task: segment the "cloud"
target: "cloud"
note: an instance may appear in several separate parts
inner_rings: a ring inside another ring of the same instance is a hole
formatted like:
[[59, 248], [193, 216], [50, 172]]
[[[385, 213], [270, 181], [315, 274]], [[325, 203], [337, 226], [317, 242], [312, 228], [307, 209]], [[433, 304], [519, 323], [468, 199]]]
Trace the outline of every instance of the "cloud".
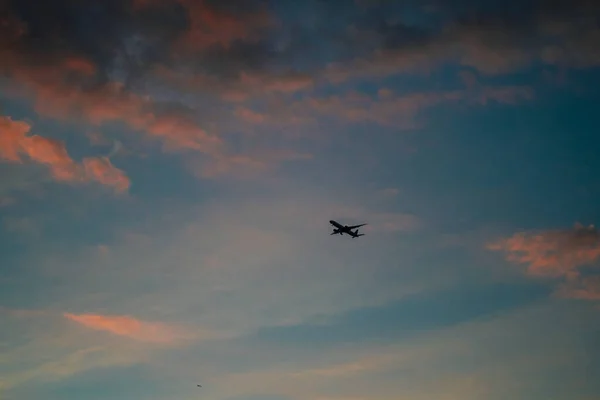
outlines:
[[[290, 24], [285, 15], [276, 15], [276, 9], [260, 1], [247, 1], [243, 6], [231, 1], [151, 0], [107, 1], [98, 6], [61, 0], [48, 10], [33, 0], [16, 3], [4, 0], [0, 45], [1, 69], [7, 76], [5, 93], [30, 98], [40, 114], [58, 119], [90, 123], [84, 130], [100, 132], [105, 124], [118, 122], [146, 138], [162, 142], [164, 151], [183, 153], [186, 163], [193, 163], [196, 169], [207, 168], [196, 175], [210, 179], [244, 169], [246, 164], [256, 171], [269, 171], [271, 166], [286, 161], [286, 157], [261, 157], [274, 147], [269, 143], [238, 139], [238, 132], [248, 132], [247, 124], [264, 131], [264, 125], [284, 126], [321, 123], [330, 118], [347, 124], [372, 123], [400, 129], [419, 129], [424, 124], [420, 117], [424, 110], [450, 103], [486, 104], [491, 101], [513, 104], [534, 97], [532, 87], [478, 87], [469, 92], [434, 88], [401, 93], [384, 90], [374, 97], [344, 87], [345, 95], [329, 95], [331, 86], [354, 78], [383, 76], [426, 71], [454, 62], [484, 71], [510, 71], [514, 65], [527, 65], [526, 59], [545, 53], [545, 59], [574, 60], [581, 52], [565, 46], [563, 38], [568, 37], [572, 46], [582, 42], [583, 30], [591, 30], [591, 24], [571, 24], [564, 13], [537, 4], [518, 14], [510, 2], [507, 13], [493, 10], [487, 14], [480, 7], [454, 12], [441, 4], [435, 14], [425, 13], [424, 18], [435, 18], [435, 27], [415, 25], [401, 19], [389, 20], [388, 15], [401, 15], [392, 3], [381, 2], [367, 6], [349, 3], [340, 9], [314, 1], [298, 6], [298, 13], [312, 17]], [[536, 44], [549, 35], [560, 43], [540, 50]], [[76, 15], [81, 24], [65, 23], [64, 15]], [[583, 16], [577, 0], [570, 15]], [[320, 136], [301, 131], [312, 140]], [[519, 17], [536, 26], [529, 29]], [[341, 22], [331, 23], [334, 15]]]
[[327, 67], [322, 76], [331, 82], [340, 82], [354, 78], [384, 77], [401, 73], [426, 73], [449, 63], [477, 69], [481, 73], [489, 75], [507, 74], [541, 65], [575, 68], [588, 68], [600, 65], [600, 59], [593, 49], [599, 45], [600, 31], [592, 16], [600, 12], [598, 6], [586, 0], [542, 2], [530, 2], [525, 6], [510, 1], [502, 9], [457, 0], [438, 3], [437, 19], [444, 22], [436, 29], [416, 28], [404, 22], [388, 22], [381, 16], [364, 20], [353, 37], [363, 36], [375, 38], [376, 50], [356, 58], [352, 61], [334, 62]]
[[149, 342], [165, 344], [172, 344], [189, 337], [185, 332], [179, 329], [162, 323], [141, 321], [132, 317], [126, 316], [119, 316], [92, 314], [77, 314], [65, 313], [64, 317], [79, 324], [89, 329], [102, 331], [144, 342]]
[[[96, 369], [126, 367], [143, 364], [147, 365], [158, 359], [167, 350], [183, 349], [187, 345], [207, 339], [216, 339], [215, 333], [191, 327], [155, 322], [143, 321], [130, 316], [90, 314], [56, 313], [52, 308], [44, 309], [13, 309], [0, 307], [0, 323], [7, 327], [5, 340], [10, 340], [10, 345], [0, 358], [0, 392], [22, 387], [27, 383], [31, 386], [52, 382], [69, 380], [73, 376]], [[108, 333], [103, 335], [91, 335], [90, 330]]]
[[527, 272], [532, 275], [557, 277], [569, 275], [576, 272], [577, 268], [597, 262], [600, 258], [600, 236], [597, 229], [592, 225], [585, 227], [577, 223], [572, 229], [547, 231], [533, 233], [523, 232], [515, 234], [511, 237], [493, 242], [487, 245], [488, 250], [503, 251], [510, 262], [528, 265]]
[[8, 117], [0, 116], [0, 159], [14, 163], [23, 163], [23, 154], [31, 161], [47, 166], [50, 170], [52, 177], [59, 182], [68, 182], [75, 183], [89, 181], [95, 181], [111, 187], [120, 192], [124, 192], [129, 188], [130, 182], [125, 173], [112, 165], [108, 159], [91, 157], [83, 159], [83, 166], [75, 162], [68, 154], [64, 142], [36, 135], [27, 136], [31, 128], [30, 124], [20, 121], [15, 121]]
[[571, 278], [565, 283], [561, 284], [557, 290], [557, 295], [561, 297], [577, 299], [597, 301], [600, 300], [600, 276], [589, 276], [591, 277], [577, 278]]
[[[379, 304], [420, 287], [417, 276], [406, 277], [402, 280], [390, 279], [382, 284], [379, 278], [398, 266], [382, 261], [386, 254], [407, 247], [398, 243], [397, 232], [409, 236], [418, 219], [400, 212], [378, 215], [381, 211], [369, 208], [368, 203], [344, 209], [336, 199], [339, 194], [319, 193], [304, 187], [291, 190], [286, 180], [277, 192], [267, 191], [207, 204], [200, 209], [196, 206], [179, 204], [164, 211], [175, 219], [170, 222], [161, 220], [159, 210], [152, 210], [158, 215], [145, 221], [148, 230], [136, 231], [144, 234], [141, 241], [134, 235], [119, 235], [110, 240], [103, 240], [104, 245], [110, 246], [110, 254], [103, 254], [94, 246], [69, 254], [56, 253], [31, 264], [64, 278], [47, 293], [58, 309], [70, 309], [73, 300], [85, 310], [103, 303], [103, 315], [140, 315], [150, 309], [163, 313], [179, 315], [195, 310], [189, 323], [197, 323], [212, 331], [238, 334], [261, 326], [294, 323], [318, 313], [329, 314], [361, 304]], [[356, 218], [371, 225], [371, 240], [352, 244], [344, 240], [330, 240], [328, 221], [332, 215], [344, 221]], [[404, 250], [397, 258], [399, 263], [412, 252]], [[359, 192], [354, 202], [361, 204]], [[384, 226], [391, 220], [394, 226]], [[154, 287], [150, 292], [144, 287]], [[72, 280], [76, 275], [78, 284]], [[138, 294], [131, 297], [132, 290]]]
[[[192, 151], [222, 157], [224, 153], [222, 140], [206, 131], [197, 120], [198, 112], [181, 104], [155, 99], [131, 89], [130, 83], [111, 78], [115, 70], [124, 69], [126, 75], [140, 76], [139, 68], [150, 70], [161, 65], [184, 39], [192, 37], [187, 44], [201, 47], [226, 46], [246, 36], [246, 29], [238, 23], [246, 19], [251, 26], [255, 18], [253, 13], [248, 14], [226, 4], [182, 1], [121, 2], [111, 1], [103, 3], [89, 26], [101, 25], [111, 31], [102, 35], [79, 31], [80, 27], [61, 23], [61, 14], [76, 12], [84, 19], [90, 10], [87, 5], [72, 6], [67, 0], [56, 3], [51, 12], [42, 12], [36, 2], [26, 1], [17, 9], [8, 1], [5, 6], [10, 24], [3, 24], [4, 32], [12, 39], [0, 42], [0, 52], [6, 61], [0, 66], [10, 78], [11, 93], [33, 97], [38, 112], [44, 115], [62, 119], [82, 119], [97, 126], [107, 122], [123, 122], [131, 129], [163, 141], [168, 151]], [[144, 43], [133, 44], [130, 50], [126, 48], [129, 34], [139, 35]], [[130, 61], [135, 57], [127, 51], [135, 52], [139, 60], [120, 67], [119, 60], [126, 58]], [[44, 32], [44, 41], [35, 40], [37, 31]], [[159, 52], [162, 57], [156, 58], [148, 52]], [[166, 35], [169, 30], [175, 35]]]
[[[246, 7], [239, 8], [231, 1], [226, 1], [221, 3], [210, 1], [177, 0], [186, 9], [189, 19], [188, 29], [182, 39], [184, 46], [191, 50], [213, 48], [214, 45], [218, 45], [222, 48], [229, 48], [242, 40], [244, 42], [252, 42], [258, 40], [261, 32], [270, 27], [275, 23], [270, 13], [264, 9], [252, 6], [252, 2], [247, 2]], [[171, 1], [163, 1], [163, 3], [174, 3]], [[258, 1], [253, 3], [260, 4]]]
[[[70, 311], [80, 322], [61, 316], [67, 322], [55, 339], [46, 321], [30, 322], [37, 325], [30, 328], [39, 338], [25, 348], [15, 346], [2, 357], [13, 370], [1, 374], [5, 385], [15, 390], [50, 391], [37, 383], [60, 379], [62, 390], [81, 383], [82, 377], [73, 375], [99, 367], [110, 367], [119, 374], [119, 366], [146, 364], [142, 377], [175, 383], [173, 397], [193, 396], [184, 383], [201, 376], [220, 397], [276, 394], [315, 399], [330, 397], [400, 398], [482, 398], [481, 388], [491, 385], [505, 397], [506, 391], [500, 390], [513, 372], [537, 371], [531, 381], [523, 383], [527, 388], [538, 388], [540, 376], [551, 370], [581, 366], [568, 358], [579, 342], [562, 338], [562, 331], [581, 332], [581, 321], [574, 321], [553, 309], [541, 314], [535, 312], [493, 316], [475, 321], [462, 318], [454, 328], [421, 329], [435, 317], [430, 311], [421, 315], [409, 306], [405, 318], [393, 310], [371, 323], [360, 315], [349, 325], [331, 328], [326, 337], [330, 343], [322, 346], [306, 345], [311, 338], [297, 330], [297, 346], [284, 346], [275, 341], [253, 341], [249, 338], [260, 328], [307, 323], [319, 316], [329, 320], [364, 307], [401, 299], [408, 293], [432, 291], [431, 280], [440, 277], [414, 258], [414, 247], [407, 237], [386, 233], [363, 242], [329, 239], [327, 217], [337, 212], [353, 218], [340, 207], [340, 197], [365, 215], [381, 211], [370, 209], [369, 195], [358, 189], [351, 193], [331, 189], [321, 192], [292, 184], [298, 188], [290, 193], [279, 188], [263, 194], [259, 188], [253, 196], [219, 198], [199, 209], [169, 204], [167, 218], [157, 209], [143, 226], [144, 240], [128, 240], [122, 235], [111, 241], [109, 258], [98, 255], [98, 249], [44, 252], [39, 259], [27, 260], [39, 274], [25, 270], [26, 286], [37, 285], [43, 271], [52, 274], [54, 285], [41, 287], [37, 294], [47, 308]], [[185, 321], [185, 332], [197, 325], [228, 334], [215, 340], [185, 342], [187, 346], [172, 346], [143, 336], [156, 334], [163, 340], [180, 321]], [[442, 295], [435, 304], [439, 319], [448, 322], [448, 309], [459, 311], [463, 303], [475, 310], [493, 308], [489, 300], [478, 302], [480, 295], [465, 296], [461, 286], [455, 288], [455, 308]], [[401, 331], [412, 333], [408, 338], [386, 342], [361, 340], [361, 329], [376, 335]], [[531, 346], [531, 338], [538, 337], [540, 319], [550, 332]], [[513, 300], [514, 290], [505, 285], [503, 298]], [[72, 309], [74, 304], [82, 310], [103, 310], [89, 314]], [[376, 321], [384, 321], [392, 329], [382, 330]], [[344, 337], [354, 339], [342, 344], [335, 338]], [[476, 286], [480, 292], [489, 293], [488, 287]]]
[[[356, 342], [343, 347], [312, 348], [306, 345], [296, 349], [281, 346], [259, 347], [255, 349], [256, 357], [271, 351], [276, 354], [275, 360], [261, 365], [253, 364], [243, 371], [223, 372], [219, 369], [207, 372], [215, 388], [225, 397], [246, 396], [250, 393], [271, 393], [294, 398], [300, 397], [312, 399], [334, 398], [423, 399], [502, 399], [509, 393], [516, 398], [540, 392], [540, 386], [558, 370], [564, 371], [563, 380], [542, 391], [551, 394], [565, 384], [572, 388], [581, 387], [581, 371], [591, 367], [586, 363], [581, 363], [581, 356], [587, 353], [581, 341], [572, 341], [573, 329], [593, 341], [593, 331], [586, 330], [598, 324], [590, 312], [582, 327], [580, 315], [573, 315], [571, 308], [557, 308], [545, 303], [531, 305], [489, 318], [475, 320], [443, 329], [420, 333], [409, 339], [388, 344]], [[530, 380], [514, 382], [515, 373], [530, 373]], [[540, 328], [548, 333], [532, 344], [530, 340], [539, 336]], [[572, 396], [567, 389], [564, 398]]]
[[135, 365], [148, 359], [150, 350], [137, 344], [118, 343], [110, 340], [93, 340], [59, 323], [54, 314], [50, 312], [25, 310], [25, 311], [14, 310], [8, 313], [12, 320], [2, 320], [3, 326], [9, 327], [12, 333], [18, 335], [19, 341], [11, 343], [11, 347], [0, 356], [0, 393], [29, 384], [43, 384], [48, 382], [65, 380], [72, 376], [92, 369]]
[[488, 250], [503, 252], [507, 260], [514, 263], [527, 265], [527, 273], [533, 276], [542, 277], [563, 278], [567, 281], [559, 287], [557, 294], [566, 297], [593, 300], [598, 299], [598, 276], [585, 276], [584, 267], [597, 267], [600, 260], [600, 235], [593, 225], [586, 227], [578, 223], [573, 228], [569, 229], [535, 232], [523, 232], [517, 233], [511, 237], [492, 242], [487, 245]]
[[105, 185], [114, 187], [116, 191], [123, 192], [127, 191], [130, 185], [130, 181], [124, 172], [114, 167], [107, 157], [101, 158], [83, 158], [83, 165], [86, 175], [92, 179]]
[[235, 115], [249, 124], [284, 126], [303, 124], [316, 124], [317, 117], [332, 118], [344, 124], [369, 123], [403, 129], [415, 129], [422, 126], [421, 115], [428, 110], [442, 104], [449, 104], [485, 105], [491, 102], [512, 105], [533, 99], [534, 93], [532, 88], [524, 86], [483, 86], [466, 90], [434, 91], [399, 93], [389, 89], [380, 89], [375, 96], [355, 91], [349, 91], [343, 94], [321, 97], [313, 96], [290, 102], [276, 101], [269, 101], [259, 105], [261, 111], [244, 106], [236, 108]]
[[[19, 390], [28, 383], [58, 380], [68, 382], [72, 376], [95, 368], [150, 364], [153, 370], [165, 367], [168, 376], [181, 365], [189, 365], [190, 370], [177, 374], [185, 377], [204, 369], [210, 372], [226, 363], [232, 368], [242, 368], [249, 361], [245, 355], [248, 347], [240, 348], [236, 338], [253, 332], [260, 327], [297, 323], [317, 315], [329, 315], [365, 304], [379, 304], [423, 287], [413, 276], [389, 280], [381, 285], [381, 274], [391, 267], [382, 258], [393, 249], [404, 247], [390, 234], [382, 235], [368, 247], [348, 247], [349, 241], [321, 241], [328, 236], [327, 216], [340, 208], [334, 196], [302, 188], [290, 192], [277, 190], [277, 196], [259, 191], [249, 198], [235, 196], [189, 208], [181, 204], [169, 204], [166, 210], [154, 210], [136, 237], [129, 229], [104, 243], [111, 248], [108, 254], [96, 246], [70, 248], [69, 252], [55, 249], [38, 257], [32, 252], [25, 267], [11, 276], [17, 292], [13, 302], [25, 301], [18, 287], [37, 285], [52, 277], [54, 285], [40, 285], [40, 304], [35, 298], [28, 304], [53, 310], [69, 310], [52, 313], [47, 319], [27, 318], [29, 342], [16, 344], [11, 352], [2, 356], [12, 367], [8, 374], [0, 371], [5, 387]], [[2, 325], [14, 328], [16, 324], [0, 321]], [[199, 367], [198, 359], [212, 360]]]

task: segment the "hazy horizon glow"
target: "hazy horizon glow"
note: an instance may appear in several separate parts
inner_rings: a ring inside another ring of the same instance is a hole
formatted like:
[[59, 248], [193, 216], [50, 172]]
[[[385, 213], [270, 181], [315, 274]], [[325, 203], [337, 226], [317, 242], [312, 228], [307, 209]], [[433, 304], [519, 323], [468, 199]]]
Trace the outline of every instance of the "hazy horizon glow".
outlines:
[[[462, 0], [375, 1], [151, 0], [68, 1], [0, 0], [0, 400], [190, 399], [227, 400], [548, 400], [596, 400], [600, 395], [600, 349], [597, 339], [600, 328], [600, 207], [597, 104], [600, 99], [600, 6], [585, 0], [478, 2]], [[359, 239], [330, 235], [329, 219], [351, 224], [367, 222]]]

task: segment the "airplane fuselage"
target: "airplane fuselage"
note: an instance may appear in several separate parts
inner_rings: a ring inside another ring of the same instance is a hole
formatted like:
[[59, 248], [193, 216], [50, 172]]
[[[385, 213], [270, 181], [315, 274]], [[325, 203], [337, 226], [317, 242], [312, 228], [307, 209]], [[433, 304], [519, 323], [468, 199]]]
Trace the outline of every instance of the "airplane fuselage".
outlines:
[[[334, 229], [331, 235], [338, 234], [343, 235], [344, 233], [354, 238], [365, 235], [359, 233], [358, 228], [367, 224], [362, 224], [353, 226], [343, 225], [334, 220], [330, 220], [329, 223], [334, 226]], [[356, 228], [355, 232], [351, 229], [355, 229]]]

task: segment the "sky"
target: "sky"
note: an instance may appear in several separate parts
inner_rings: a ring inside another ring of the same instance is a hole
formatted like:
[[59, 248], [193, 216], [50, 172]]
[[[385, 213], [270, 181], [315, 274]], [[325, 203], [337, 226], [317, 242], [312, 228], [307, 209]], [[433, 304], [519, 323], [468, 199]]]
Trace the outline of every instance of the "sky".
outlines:
[[[0, 400], [481, 400], [600, 400], [600, 245], [599, 120], [600, 80], [600, 7], [594, 1], [352, 0], [217, 0], [0, 0]], [[331, 218], [346, 224], [367, 223], [360, 238], [332, 235]]]

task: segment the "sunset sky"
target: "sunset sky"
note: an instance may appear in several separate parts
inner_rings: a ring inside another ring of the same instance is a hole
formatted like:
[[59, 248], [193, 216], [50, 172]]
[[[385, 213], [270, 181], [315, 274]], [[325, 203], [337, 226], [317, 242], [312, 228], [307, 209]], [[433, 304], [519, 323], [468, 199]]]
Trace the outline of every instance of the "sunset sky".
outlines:
[[[0, 400], [599, 400], [600, 391], [600, 234], [594, 225], [600, 223], [600, 2], [583, 0], [388, 0], [88, 0], [0, 0]], [[363, 237], [331, 236], [330, 218], [348, 224], [366, 223]]]

